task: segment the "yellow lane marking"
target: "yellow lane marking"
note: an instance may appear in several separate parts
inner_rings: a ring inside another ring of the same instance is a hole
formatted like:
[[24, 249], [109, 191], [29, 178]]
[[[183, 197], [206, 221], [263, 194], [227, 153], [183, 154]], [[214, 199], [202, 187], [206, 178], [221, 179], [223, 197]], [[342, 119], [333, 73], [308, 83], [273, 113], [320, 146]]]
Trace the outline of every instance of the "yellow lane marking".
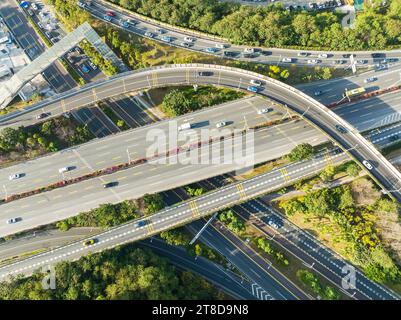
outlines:
[[247, 196], [243, 186], [241, 182], [240, 184], [237, 184], [236, 187], [238, 191], [241, 201], [242, 200], [246, 199]]
[[195, 199], [194, 201], [190, 201], [189, 204], [190, 208], [192, 211], [192, 215], [195, 219], [196, 217], [201, 215], [198, 208]]
[[282, 168], [281, 170], [280, 168], [280, 171], [285, 182], [288, 182], [290, 179], [290, 177], [287, 169], [286, 168]]

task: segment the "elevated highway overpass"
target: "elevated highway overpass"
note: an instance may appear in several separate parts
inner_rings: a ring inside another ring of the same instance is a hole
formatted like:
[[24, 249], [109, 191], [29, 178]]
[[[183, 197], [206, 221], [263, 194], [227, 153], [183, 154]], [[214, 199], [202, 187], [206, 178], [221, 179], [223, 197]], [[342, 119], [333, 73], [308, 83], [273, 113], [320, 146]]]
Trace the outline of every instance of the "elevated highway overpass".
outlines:
[[[0, 123], [1, 127], [18, 124], [30, 123], [35, 113], [50, 112], [52, 116], [60, 115], [65, 112], [84, 105], [92, 104], [109, 97], [120, 95], [127, 92], [138, 91], [158, 87], [177, 85], [214, 85], [241, 90], [246, 90], [252, 79], [259, 79], [264, 83], [257, 94], [287, 105], [293, 111], [322, 131], [344, 150], [348, 150], [349, 154], [360, 163], [364, 160], [370, 161], [374, 168], [369, 171], [371, 176], [397, 199], [401, 203], [401, 173], [368, 141], [352, 126], [332, 111], [311, 97], [292, 87], [281, 82], [250, 71], [216, 65], [188, 64], [181, 64], [150, 68], [126, 73], [85, 86], [78, 90], [73, 90], [46, 100], [26, 110], [10, 114], [1, 118]], [[340, 125], [347, 129], [347, 134], [339, 133], [336, 129], [336, 125]], [[212, 76], [199, 76], [200, 71], [212, 72]]]

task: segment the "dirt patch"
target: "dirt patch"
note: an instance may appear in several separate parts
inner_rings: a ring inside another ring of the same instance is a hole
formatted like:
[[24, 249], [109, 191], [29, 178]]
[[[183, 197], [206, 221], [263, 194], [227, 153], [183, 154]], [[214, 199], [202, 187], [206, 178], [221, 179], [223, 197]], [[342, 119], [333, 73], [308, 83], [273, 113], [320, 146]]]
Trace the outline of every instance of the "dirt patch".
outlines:
[[380, 198], [381, 194], [377, 189], [372, 181], [364, 178], [354, 180], [351, 184], [351, 188], [352, 196], [357, 206], [363, 206], [372, 205]]

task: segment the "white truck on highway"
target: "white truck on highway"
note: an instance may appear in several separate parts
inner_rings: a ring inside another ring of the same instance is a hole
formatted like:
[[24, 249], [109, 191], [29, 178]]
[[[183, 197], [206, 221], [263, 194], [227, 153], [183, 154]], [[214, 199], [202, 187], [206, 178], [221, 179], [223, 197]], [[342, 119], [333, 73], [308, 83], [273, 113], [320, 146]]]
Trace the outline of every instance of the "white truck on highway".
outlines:
[[193, 124], [189, 123], [185, 123], [183, 124], [178, 127], [178, 131], [188, 130], [189, 129], [193, 128]]

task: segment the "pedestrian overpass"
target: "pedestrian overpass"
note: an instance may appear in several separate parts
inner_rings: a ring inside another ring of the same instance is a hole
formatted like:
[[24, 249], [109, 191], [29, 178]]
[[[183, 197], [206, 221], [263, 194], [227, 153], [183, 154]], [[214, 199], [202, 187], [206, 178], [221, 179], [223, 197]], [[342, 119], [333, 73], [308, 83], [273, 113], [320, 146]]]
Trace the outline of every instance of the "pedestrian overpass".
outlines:
[[4, 109], [25, 85], [61, 57], [68, 51], [77, 45], [82, 41], [86, 39], [102, 56], [123, 71], [127, 70], [124, 64], [116, 55], [101, 39], [92, 27], [86, 22], [85, 22], [54, 45], [43, 53], [37, 58], [10, 78], [8, 81], [4, 82], [0, 88], [0, 109]]

